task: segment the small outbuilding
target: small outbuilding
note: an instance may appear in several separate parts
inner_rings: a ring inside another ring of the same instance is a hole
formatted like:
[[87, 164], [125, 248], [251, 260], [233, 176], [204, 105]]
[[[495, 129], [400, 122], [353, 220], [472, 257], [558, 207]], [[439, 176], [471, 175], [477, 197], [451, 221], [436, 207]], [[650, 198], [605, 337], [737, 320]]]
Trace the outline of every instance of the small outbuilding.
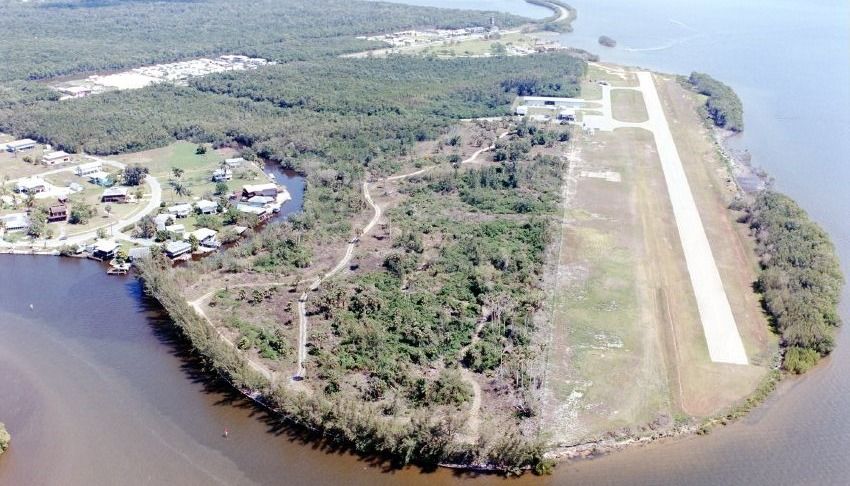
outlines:
[[233, 168], [237, 167], [241, 167], [246, 161], [244, 158], [240, 157], [236, 158], [229, 158], [224, 161], [226, 166]]

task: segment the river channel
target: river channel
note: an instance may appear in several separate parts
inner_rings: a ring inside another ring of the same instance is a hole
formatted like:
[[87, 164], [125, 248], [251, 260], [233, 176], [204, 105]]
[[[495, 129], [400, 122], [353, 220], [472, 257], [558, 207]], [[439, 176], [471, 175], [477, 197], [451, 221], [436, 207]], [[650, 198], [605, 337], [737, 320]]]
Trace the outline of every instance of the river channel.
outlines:
[[[157, 305], [144, 297], [135, 279], [108, 276], [93, 262], [56, 258], [0, 255], [0, 416], [15, 437], [12, 449], [0, 459], [0, 485], [223, 484], [443, 484], [461, 478], [483, 483], [526, 484], [847, 484], [850, 472], [850, 337], [843, 331], [833, 357], [801, 379], [787, 380], [773, 397], [744, 420], [708, 435], [637, 448], [594, 460], [560, 465], [553, 476], [506, 480], [491, 476], [459, 475], [451, 471], [389, 470], [382, 462], [329, 449], [302, 438], [204, 372], [173, 333]], [[847, 271], [850, 254], [850, 192], [844, 188], [850, 181], [850, 61], [850, 5], [842, 1], [742, 1], [682, 2], [607, 0], [570, 0], [580, 13], [573, 33], [560, 36], [561, 42], [601, 53], [605, 60], [671, 72], [706, 71], [729, 83], [741, 94], [746, 110], [746, 134], [734, 143], [751, 151], [755, 162], [777, 178], [777, 186], [798, 200], [833, 235]], [[461, 8], [501, 9], [539, 19], [548, 12], [519, 2], [472, 0], [412, 0], [405, 2]], [[618, 48], [605, 49], [595, 43], [602, 33], [618, 40]], [[849, 320], [846, 294], [841, 314]]]

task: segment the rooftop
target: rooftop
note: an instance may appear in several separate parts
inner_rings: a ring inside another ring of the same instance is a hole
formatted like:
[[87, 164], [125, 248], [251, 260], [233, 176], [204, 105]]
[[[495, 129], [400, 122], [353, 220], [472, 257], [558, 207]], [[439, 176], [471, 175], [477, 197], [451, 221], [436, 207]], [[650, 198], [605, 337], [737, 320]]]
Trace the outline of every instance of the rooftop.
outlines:
[[106, 189], [103, 193], [103, 197], [122, 196], [126, 196], [128, 193], [128, 189], [125, 187], [114, 187]]

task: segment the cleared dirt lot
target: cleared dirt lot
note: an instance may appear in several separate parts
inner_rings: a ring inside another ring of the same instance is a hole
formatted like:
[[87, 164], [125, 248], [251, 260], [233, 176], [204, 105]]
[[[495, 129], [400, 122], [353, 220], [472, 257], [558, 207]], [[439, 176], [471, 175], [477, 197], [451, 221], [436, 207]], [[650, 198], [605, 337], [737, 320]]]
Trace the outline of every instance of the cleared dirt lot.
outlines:
[[[699, 99], [671, 80], [659, 82], [659, 96], [669, 122], [732, 308], [751, 364], [734, 365], [711, 362], [662, 168], [652, 134], [641, 128], [621, 128], [611, 132], [583, 133], [577, 136], [571, 152], [571, 167], [565, 183], [566, 206], [561, 242], [557, 253], [558, 273], [553, 279], [553, 337], [543, 418], [555, 443], [568, 444], [589, 440], [611, 430], [627, 435], [645, 426], [663, 427], [684, 416], [705, 416], [717, 413], [747, 395], [764, 375], [775, 345], [750, 284], [755, 280], [756, 263], [746, 231], [726, 208], [730, 196], [724, 166], [695, 111]], [[639, 114], [639, 96], [613, 97], [613, 113]]]

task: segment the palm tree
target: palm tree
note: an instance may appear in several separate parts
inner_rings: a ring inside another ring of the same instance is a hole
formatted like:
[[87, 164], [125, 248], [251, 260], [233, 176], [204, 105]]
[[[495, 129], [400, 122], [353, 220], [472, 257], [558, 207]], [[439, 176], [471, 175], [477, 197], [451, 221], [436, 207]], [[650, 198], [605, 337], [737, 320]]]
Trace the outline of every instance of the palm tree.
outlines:
[[172, 167], [172, 173], [175, 179], [180, 180], [184, 174], [185, 173], [184, 169], [177, 167]]
[[170, 183], [174, 192], [175, 196], [187, 197], [191, 195], [191, 190], [183, 183], [178, 180], [171, 180]]

